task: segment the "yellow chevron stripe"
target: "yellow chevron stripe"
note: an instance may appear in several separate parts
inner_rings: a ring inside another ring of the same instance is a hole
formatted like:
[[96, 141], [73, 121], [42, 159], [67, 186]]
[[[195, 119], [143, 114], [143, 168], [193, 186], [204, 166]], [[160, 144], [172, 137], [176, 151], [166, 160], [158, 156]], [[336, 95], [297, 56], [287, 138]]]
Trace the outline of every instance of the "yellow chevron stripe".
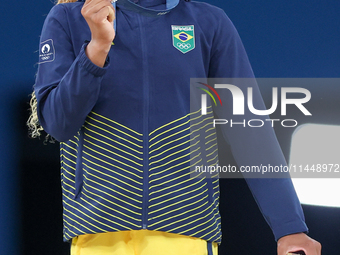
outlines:
[[[157, 223], [150, 224], [147, 226], [152, 227], [154, 226], [162, 223], [162, 222], [170, 220], [174, 218], [179, 217], [183, 215], [185, 215], [193, 211], [198, 210], [198, 208], [203, 207], [207, 204], [208, 204], [208, 201], [207, 201], [199, 207], [197, 208], [193, 208], [184, 212], [175, 215], [170, 217], [167, 217], [162, 220], [155, 222]], [[173, 222], [170, 223], [166, 225], [163, 225], [159, 228], [155, 230], [159, 230], [160, 228], [164, 228], [163, 229], [171, 225], [179, 222], [184, 220], [188, 218], [188, 217], [184, 219], [183, 219]], [[198, 213], [196, 214], [201, 214], [203, 211]], [[155, 218], [151, 218], [148, 220], [152, 220]]]
[[[203, 126], [202, 125], [202, 129], [205, 129], [207, 126], [212, 125], [214, 125], [210, 122], [209, 122]], [[209, 118], [206, 119], [213, 119], [213, 117]]]
[[[108, 162], [93, 155], [85, 151], [84, 150], [84, 154], [85, 154], [93, 158], [97, 159], [97, 160], [106, 164], [122, 170], [123, 171], [135, 176], [138, 178], [142, 179], [142, 177], [132, 172], [127, 170], [128, 169], [123, 168]], [[108, 158], [111, 159], [111, 158], [103, 154], [99, 153], [96, 151], [85, 145], [84, 146], [84, 147], [98, 154]], [[123, 165], [124, 165], [133, 169], [139, 172], [143, 172], [142, 171], [136, 168], [130, 166], [126, 164], [122, 163]], [[118, 163], [121, 163], [121, 162], [118, 161]]]
[[206, 145], [212, 142], [217, 140], [217, 137], [214, 138], [206, 142], [205, 141], [205, 145]]
[[69, 178], [65, 175], [63, 175], [63, 178], [70, 181], [71, 182], [75, 184], [75, 181]]
[[[214, 215], [211, 216], [213, 217], [208, 220], [189, 229], [187, 229], [183, 231], [178, 233], [179, 234], [183, 234], [192, 230], [198, 228], [203, 225], [207, 224], [208, 221], [209, 223], [212, 219], [213, 221]], [[197, 232], [192, 235], [197, 236], [198, 234], [199, 233], [206, 230], [207, 229], [212, 228], [210, 227], [216, 224], [216, 222], [213, 224], [212, 224], [207, 227], [203, 229], [199, 229], [201, 230]], [[201, 220], [205, 218], [207, 216], [203, 215], [205, 216], [198, 218], [192, 222], [189, 223], [181, 226], [179, 227], [184, 227], [193, 223], [199, 220]], [[177, 226], [176, 230], [178, 228]], [[172, 231], [174, 230], [169, 230]]]
[[66, 163], [67, 162], [62, 161], [63, 165], [64, 165], [73, 170], [76, 171], [76, 168], [71, 166]]
[[[174, 146], [162, 151], [162, 152], [156, 155], [149, 157], [149, 160], [151, 160], [151, 159], [159, 156], [173, 149], [181, 146], [194, 140], [195, 138], [195, 137], [189, 140], [187, 140], [179, 144], [177, 144]], [[151, 154], [150, 152], [149, 154]]]
[[[82, 218], [76, 214], [75, 214], [72, 212], [68, 210], [64, 207], [64, 211], [68, 212], [68, 213], [73, 215], [77, 218], [78, 218], [83, 221], [104, 232], [104, 230], [98, 227], [93, 224], [86, 221]], [[69, 216], [70, 215], [65, 214], [65, 218], [66, 217], [73, 221], [84, 228], [88, 229], [90, 232], [95, 233], [98, 231], [95, 231], [89, 228], [75, 220], [76, 219]], [[67, 205], [69, 206], [68, 203]]]
[[[188, 162], [192, 161], [197, 158], [199, 158], [198, 161], [194, 162], [196, 163], [188, 167], [180, 169], [180, 170], [184, 170], [189, 168], [189, 169], [195, 165], [196, 164], [197, 164], [203, 160], [200, 157], [201, 153], [198, 153], [198, 154], [190, 158], [192, 159], [189, 160], [180, 162], [179, 164], [175, 165], [172, 166], [168, 168], [161, 171], [155, 172], [157, 173], [153, 173], [149, 176], [151, 177], [158, 174], [161, 174], [172, 169], [181, 165]], [[149, 169], [149, 171], [152, 170], [152, 169]], [[154, 169], [156, 168], [152, 168]]]
[[[108, 140], [112, 142], [116, 143], [124, 147], [128, 148], [128, 149], [140, 154], [144, 153], [140, 151], [139, 151], [128, 146], [120, 142], [118, 142], [118, 141], [108, 137], [102, 134], [90, 129], [87, 127], [84, 128], [88, 130], [87, 131], [97, 134], [99, 136], [103, 137]], [[142, 149], [143, 147], [144, 146], [139, 146], [135, 144], [134, 145]]]
[[[142, 142], [142, 140], [135, 137], [123, 131], [112, 126], [105, 123], [94, 118], [90, 116], [88, 116], [88, 120], [89, 119], [95, 120], [94, 121], [106, 126], [113, 130], [114, 130], [121, 133], [122, 134], [123, 134], [139, 142]], [[88, 121], [86, 121], [86, 123], [91, 123]]]
[[[98, 197], [102, 200], [104, 200], [109, 203], [114, 205], [135, 215], [141, 216], [141, 213], [138, 213], [134, 211], [116, 203], [111, 200], [105, 198], [100, 196], [101, 195], [92, 192], [86, 189], [86, 187], [83, 187], [83, 188], [86, 192], [87, 193], [94, 195]], [[108, 206], [106, 207], [110, 209], [110, 210], [128, 217], [137, 221], [141, 221], [137, 219], [124, 213], [120, 210], [116, 210]], [[107, 195], [114, 198], [111, 194], [98, 189], [88, 184], [85, 184], [89, 187]], [[91, 198], [94, 201], [98, 201], [92, 198]], [[88, 197], [90, 198], [89, 196], [86, 197]], [[141, 208], [140, 209], [141, 211]]]
[[61, 158], [60, 162], [61, 164], [65, 164], [67, 163], [63, 160], [66, 159], [66, 161], [68, 161], [74, 165], [75, 167], [76, 163], [77, 162], [75, 162], [72, 160], [71, 160], [63, 154], [62, 156], [61, 154]]
[[[98, 197], [102, 200], [104, 200], [109, 203], [112, 204], [113, 204], [118, 207], [122, 208], [127, 211], [136, 215], [140, 216], [143, 214], [139, 213], [138, 213], [127, 208], [126, 208], [123, 206], [116, 203], [111, 200], [107, 199], [106, 198], [101, 196], [98, 194], [92, 192], [87, 189], [85, 188], [87, 187], [83, 187], [83, 188], [86, 192], [87, 193], [91, 194]], [[107, 207], [113, 211], [114, 211], [128, 217], [133, 219], [137, 221], [138, 221], [138, 219], [131, 217], [133, 216], [128, 216], [128, 215], [120, 211], [115, 210], [112, 208], [108, 206]], [[87, 186], [92, 188], [105, 194], [110, 196], [110, 194], [106, 192], [93, 187], [92, 186], [87, 184]], [[93, 201], [97, 201], [96, 199], [92, 198]], [[87, 196], [87, 197], [91, 198], [88, 196]]]
[[[185, 172], [183, 171], [189, 167], [185, 167], [187, 168], [182, 168], [176, 171], [177, 172], [172, 172], [166, 175], [164, 175], [158, 178], [154, 179], [149, 182], [150, 183], [157, 181], [164, 178], [165, 177], [167, 177], [173, 174], [175, 174], [181, 172]], [[160, 172], [154, 173], [153, 175], [156, 175], [161, 173], [161, 172], [165, 172], [170, 170], [174, 168], [184, 164], [188, 162], [190, 162], [190, 160], [187, 160], [187, 161], [179, 163], [180, 164], [175, 165], [164, 170]], [[190, 175], [190, 173], [186, 173], [186, 175]], [[155, 185], [153, 186], [157, 186], [159, 185]], [[177, 179], [177, 178], [178, 177], [174, 178]], [[150, 176], [151, 178], [151, 175]]]
[[214, 161], [215, 159], [215, 162], [211, 165], [216, 166], [218, 163], [218, 158], [217, 160], [218, 154], [216, 154], [215, 157], [214, 157], [211, 159], [207, 160], [207, 163], [211, 162], [209, 161]]
[[[188, 179], [176, 184], [163, 189], [163, 190], [174, 187], [180, 184], [184, 184], [183, 183], [191, 180], [193, 178], [189, 178], [190, 179]], [[173, 181], [174, 180], [170, 180], [165, 182], [164, 182], [161, 184], [153, 185], [149, 187], [149, 190], [158, 186], [160, 186], [166, 183]], [[185, 176], [186, 175], [188, 175], [186, 174], [183, 175], [175, 178], [176, 179], [181, 178]], [[151, 192], [149, 195], [160, 192], [161, 191], [153, 191], [155, 192]], [[196, 177], [202, 174], [202, 173], [203, 172], [199, 173], [200, 174], [194, 177]], [[187, 167], [188, 168], [192, 167], [194, 165]], [[188, 173], [189, 177], [190, 177], [190, 173], [189, 175]], [[200, 158], [199, 163], [201, 160]]]
[[[149, 196], [153, 195], [153, 194], [161, 192], [171, 188], [175, 189], [175, 187], [180, 185], [183, 186], [184, 184], [184, 183], [192, 181], [193, 178], [191, 176], [190, 178], [183, 181], [170, 186], [164, 188], [159, 190], [154, 191], [149, 193]], [[184, 187], [183, 189], [187, 188], [188, 187], [193, 186], [201, 182], [201, 181], [205, 179], [203, 178], [194, 177], [194, 178], [199, 180], [194, 183], [193, 183], [190, 185]], [[160, 197], [173, 193], [174, 192], [169, 192], [169, 193], [161, 195]], [[149, 189], [150, 191], [153, 187], [154, 189], [154, 186], [150, 186]], [[201, 173], [198, 176], [203, 174]], [[156, 199], [159, 197], [154, 198]], [[159, 186], [158, 184], [157, 186]], [[180, 188], [179, 190], [181, 190]]]
[[[204, 116], [200, 114], [196, 114], [198, 115], [196, 117], [192, 117], [190, 118], [191, 122], [195, 121], [199, 119], [203, 119], [202, 118], [204, 119], [212, 114], [212, 111], [208, 111], [207, 109], [207, 115]], [[200, 109], [199, 111], [201, 111]], [[193, 115], [195, 115], [194, 113]]]
[[[151, 184], [153, 182], [155, 182], [164, 178], [184, 171], [182, 170], [185, 169], [185, 168], [181, 169], [180, 169], [174, 172], [169, 172], [171, 173], [162, 176], [158, 178], [154, 179], [149, 182]], [[185, 163], [189, 162], [191, 160], [186, 161], [188, 162], [183, 162], [179, 164], [167, 169], [168, 170], [169, 170]], [[189, 176], [190, 174], [191, 173], [186, 173], [184, 174]], [[153, 175], [157, 174], [159, 173], [156, 173]], [[175, 177], [174, 179], [176, 179]]]
[[[211, 179], [218, 179], [219, 177], [219, 173], [218, 172], [215, 174], [210, 176]], [[215, 163], [211, 165], [215, 165], [218, 163]], [[218, 161], [217, 160], [217, 162], [218, 162]]]
[[213, 231], [216, 231], [216, 233], [209, 239], [214, 240], [216, 235], [217, 235], [219, 236], [215, 239], [220, 239], [221, 236], [218, 226], [221, 226], [221, 223], [219, 223]]
[[214, 127], [212, 127], [208, 129], [204, 132], [209, 133], [207, 132], [212, 131], [212, 133], [208, 136], [215, 134], [216, 132], [216, 128]]
[[[204, 237], [213, 232], [220, 232], [218, 231], [220, 228], [221, 223], [218, 223], [216, 227], [209, 232], [207, 233], [202, 237], [200, 238], [204, 239]], [[208, 228], [204, 229], [205, 230]], [[200, 232], [202, 232], [201, 230]]]
[[213, 111], [207, 111], [207, 115], [204, 116], [200, 114], [195, 117], [191, 117], [190, 119], [192, 123], [193, 122], [199, 119], [204, 119], [200, 122], [202, 122], [208, 118], [212, 118], [213, 116]]
[[[65, 228], [74, 235], [77, 236], [77, 234], [72, 231], [66, 226], [64, 225]], [[67, 225], [69, 225], [77, 229], [76, 227], [70, 224]], [[78, 231], [80, 231], [79, 228]], [[66, 232], [65, 234], [67, 234], [69, 236]], [[64, 220], [64, 222], [65, 222], [65, 221]]]
[[[83, 208], [85, 209], [99, 218], [103, 219], [110, 222], [118, 225], [128, 230], [131, 230], [131, 228], [128, 228], [128, 227], [121, 224], [105, 217], [98, 214], [91, 210], [87, 207], [80, 203], [76, 203], [78, 204]], [[104, 212], [104, 211], [98, 208], [94, 205], [89, 203], [85, 200], [82, 198], [80, 198], [84, 201], [88, 203], [91, 207], [103, 212]], [[110, 227], [110, 225], [108, 225], [101, 223], [103, 225]], [[115, 217], [120, 219], [121, 221], [122, 219], [116, 216]], [[110, 215], [110, 214], [108, 215], [112, 216], [114, 215]], [[105, 213], [107, 214], [109, 213]]]
[[[84, 139], [84, 141], [90, 144], [110, 153], [111, 154], [112, 154], [116, 155], [120, 157], [137, 165], [142, 167], [143, 165], [144, 164], [137, 163], [137, 162], [123, 156], [105, 148], [101, 146], [99, 146], [99, 145], [89, 141], [90, 140]], [[110, 159], [118, 162], [125, 165], [129, 166], [129, 165], [122, 162], [116, 159], [110, 157], [106, 154], [97, 152], [97, 153], [106, 157]], [[92, 150], [96, 152], [94, 149]], [[131, 168], [133, 168], [132, 166]], [[84, 146], [85, 148], [85, 145]]]
[[[64, 149], [63, 150], [62, 148], [60, 157], [65, 158], [69, 161], [76, 165], [76, 162], [72, 159], [71, 159], [67, 156], [66, 155], [67, 154], [75, 158], [75, 159], [78, 158], [71, 153]], [[66, 151], [66, 154], [65, 153]]]
[[[128, 183], [111, 175], [105, 173], [96, 169], [91, 167], [85, 163], [83, 163], [85, 166], [93, 171], [97, 172], [108, 177], [118, 181], [121, 183], [122, 183], [132, 188], [142, 192], [144, 190], [140, 188], [139, 188]], [[118, 185], [119, 184], [114, 184], [114, 185], [119, 187], [123, 189], [123, 188]], [[131, 191], [128, 191], [132, 193], [133, 194], [137, 194]]]
[[[134, 136], [127, 133], [104, 122], [90, 116], [87, 116], [87, 118], [92, 120], [105, 126], [109, 127], [109, 128], [121, 133], [137, 141], [141, 142], [143, 141], [135, 137]], [[127, 129], [129, 130], [140, 136], [142, 136], [142, 134], [140, 134], [131, 129]], [[114, 123], [117, 124], [121, 126], [123, 126], [117, 122]], [[85, 121], [88, 122], [90, 121]]]
[[[62, 184], [62, 187], [63, 191], [70, 193], [71, 197], [73, 198], [74, 197], [74, 193], [73, 193], [70, 191], [66, 189], [65, 188]], [[66, 196], [66, 195], [65, 194], [65, 196]]]
[[[81, 230], [68, 222], [69, 221], [64, 220], [64, 222], [67, 222], [67, 226], [68, 225], [79, 231], [81, 231]], [[70, 233], [71, 231], [74, 235], [75, 233], [74, 232], [70, 230]], [[65, 218], [66, 217], [68, 216], [64, 214]]]
[[[133, 142], [128, 140], [128, 139], [121, 137], [116, 134], [105, 129], [95, 125], [94, 124], [87, 121], [85, 121], [86, 123], [87, 124], [96, 128], [110, 134], [111, 135], [127, 142], [137, 147], [142, 148], [142, 146], [140, 145], [138, 145]], [[87, 126], [84, 127], [92, 132], [96, 132], [94, 131]], [[139, 142], [143, 142], [141, 141], [143, 140], [139, 141]], [[115, 141], [114, 139], [113, 141]]]
[[[141, 204], [142, 202], [140, 201], [127, 196], [107, 186], [103, 185], [100, 183], [88, 178], [87, 176], [84, 176], [84, 179], [86, 179], [86, 183], [89, 187], [90, 185], [87, 183], [90, 182], [97, 184], [97, 185], [105, 188], [113, 192], [128, 198], [130, 200], [132, 200], [136, 202], [137, 203]], [[112, 196], [113, 198], [124, 203], [129, 205], [137, 209], [141, 209], [142, 208], [133, 204], [123, 200], [113, 195]]]
[[[178, 195], [162, 201], [155, 204], [153, 204], [150, 206], [148, 207], [151, 208], [157, 206], [163, 203], [166, 203], [172, 200], [179, 198], [179, 197], [187, 195], [201, 189], [203, 186], [207, 186], [206, 183], [202, 183], [204, 184], [199, 187], [193, 190], [187, 191], [189, 192], [182, 193]], [[172, 203], [171, 205], [173, 205]], [[206, 190], [207, 192], [207, 189]]]
[[104, 144], [122, 152], [125, 154], [127, 154], [141, 161], [143, 160], [142, 158], [138, 157], [137, 156], [133, 154], [123, 150], [117, 147], [116, 147], [109, 143], [105, 142], [104, 141], [99, 139], [92, 136], [87, 133], [84, 134], [92, 139]]
[[[62, 143], [62, 145], [67, 147], [73, 150], [77, 153], [78, 153], [78, 150], [76, 148], [72, 147], [68, 144], [66, 143]], [[71, 140], [68, 141], [75, 143], [75, 144], [78, 148], [78, 144]]]
[[[198, 182], [193, 183], [189, 185], [176, 190], [175, 192], [182, 191], [180, 190], [186, 189], [192, 186], [197, 185], [204, 180], [204, 178], [200, 178]], [[156, 200], [160, 198], [168, 195], [172, 193], [172, 192], [168, 194], [169, 193], [167, 193], [160, 196], [155, 197], [150, 199], [149, 202], [154, 201], [152, 200]], [[165, 188], [161, 190], [159, 190], [159, 192], [163, 190], [168, 189], [169, 188]], [[151, 194], [150, 192], [149, 197]]]
[[[190, 152], [175, 159], [169, 161], [161, 165], [150, 168], [149, 171], [152, 171], [158, 168], [163, 167], [170, 164], [171, 163], [178, 160], [182, 158], [184, 158], [188, 156], [194, 152], [195, 152], [200, 149], [198, 148]], [[175, 167], [179, 165], [183, 165], [181, 164], [186, 163], [190, 161], [190, 159], [189, 159], [169, 168], [168, 169], [174, 168]], [[194, 159], [193, 157], [192, 159]]]
[[[218, 152], [218, 148], [215, 149], [215, 150], [210, 153], [209, 152], [206, 156], [208, 157], [212, 155], [213, 154]], [[218, 155], [218, 154], [217, 153], [217, 155]]]
[[95, 112], [91, 111], [91, 113], [104, 119], [113, 123], [126, 129], [140, 136], [143, 136], [143, 134], [139, 133], [138, 132], [123, 125], [110, 119], [99, 114]]
[[[211, 202], [210, 205], [203, 210], [198, 212], [198, 213], [191, 215], [185, 218], [181, 218], [181, 219], [170, 223], [166, 225], [161, 225], [163, 226], [159, 228], [165, 228], [172, 225], [180, 222], [185, 221], [193, 217], [195, 217], [198, 215], [202, 215], [203, 213], [211, 208], [213, 204]], [[161, 221], [159, 221], [155, 224], [153, 225], [156, 225], [164, 221], [168, 220], [172, 218], [178, 217], [182, 215], [187, 215], [189, 212], [197, 210], [207, 204], [208, 204], [208, 201], [206, 201], [206, 202], [198, 207], [192, 209], [184, 212], [180, 214], [167, 218]], [[170, 231], [173, 231], [179, 228], [182, 228], [183, 226], [192, 224], [194, 222], [190, 222], [190, 223], [184, 225], [182, 224], [178, 224], [178, 227], [175, 228]], [[212, 211], [208, 214], [208, 215], [212, 213]], [[206, 214], [205, 216], [207, 216]], [[150, 224], [149, 226], [151, 226]]]
[[199, 131], [200, 130], [204, 128], [204, 126], [199, 125], [206, 120], [202, 120], [202, 121], [191, 125], [190, 130], [191, 130], [191, 134], [195, 134], [194, 133]]
[[203, 194], [207, 192], [205, 190], [203, 191], [202, 192], [195, 195], [189, 198], [184, 199], [180, 201], [173, 203], [170, 205], [165, 206], [159, 209], [151, 211], [150, 213], [149, 211], [149, 215], [150, 215], [157, 212], [165, 209], [171, 207], [175, 206], [175, 205], [184, 203], [186, 201], [190, 200]]
[[[192, 144], [181, 150], [175, 151], [175, 152], [164, 157], [156, 161], [152, 161], [149, 165], [150, 166], [153, 164], [160, 163], [158, 162], [164, 161], [168, 158], [173, 156], [184, 151], [190, 150], [188, 149], [198, 144], [200, 142], [198, 141], [194, 144]], [[180, 157], [171, 161], [169, 162], [175, 161], [183, 157]], [[191, 152], [187, 154], [185, 155], [190, 155], [191, 153]]]
[[[212, 133], [204, 137], [206, 138], [204, 139], [208, 139], [210, 137], [215, 135], [216, 133], [217, 132], [212, 132]], [[213, 129], [214, 129], [214, 128], [213, 127]], [[207, 131], [206, 130], [206, 132], [207, 132]]]
[[[75, 177], [75, 174], [68, 171], [68, 169], [67, 169], [62, 166], [61, 169], [64, 170], [62, 171], [67, 173], [67, 175], [71, 175], [71, 176]], [[63, 162], [62, 165], [64, 164]], [[62, 172], [61, 174], [63, 174]]]
[[190, 121], [190, 119], [185, 122], [181, 124], [166, 130], [161, 133], [160, 133], [157, 135], [149, 139], [149, 143], [150, 142], [158, 137], [171, 131], [175, 129], [179, 128], [184, 125], [188, 124]]
[[[135, 224], [131, 222], [129, 222], [121, 218], [116, 215], [113, 215], [103, 210], [88, 202], [88, 201], [81, 197], [81, 201], [82, 200], [88, 204], [92, 207], [103, 213], [104, 213], [110, 216], [120, 220], [121, 221], [126, 222], [128, 224], [132, 225], [136, 227], [140, 227], [140, 226]], [[99, 215], [97, 216], [103, 219], [118, 225], [122, 227], [123, 227], [128, 230], [132, 230], [132, 229], [128, 227], [116, 222], [112, 220], [108, 219], [105, 217]]]
[[[109, 171], [115, 174], [125, 178], [131, 181], [136, 183], [141, 186], [142, 186], [142, 182], [139, 182], [129, 177], [125, 176], [120, 173], [113, 170], [109, 168], [105, 167], [93, 162], [90, 160], [86, 158], [82, 158], [85, 160], [88, 162], [89, 162], [94, 165], [98, 166], [98, 167]], [[142, 177], [139, 178], [142, 179]]]
[[68, 235], [64, 234], [63, 237], [63, 239], [69, 240], [70, 239], [72, 238], [68, 238], [66, 237], [71, 235]]
[[[91, 220], [109, 228], [113, 229], [118, 231], [118, 229], [113, 228], [113, 227], [102, 222], [98, 220], [93, 217], [90, 216], [84, 212], [73, 206], [65, 202], [66, 205], [72, 208]], [[90, 212], [90, 213], [99, 217], [99, 215], [92, 211], [91, 210], [80, 203], [74, 200], [73, 202], [78, 205]], [[87, 221], [83, 218], [81, 218], [82, 220], [83, 221], [90, 225], [94, 226], [95, 228], [99, 229], [104, 232], [106, 231], [102, 229], [88, 221]], [[75, 214], [71, 212], [74, 216]], [[80, 218], [79, 215], [78, 218]]]
[[206, 147], [206, 151], [207, 151], [214, 147], [217, 147], [217, 144], [213, 144], [213, 145], [207, 148]]
[[[142, 195], [132, 192], [122, 187], [117, 184], [111, 182], [103, 178], [101, 178], [89, 172], [84, 168], [83, 170], [88, 174], [86, 175], [90, 175], [93, 176], [98, 179], [108, 183], [115, 187], [119, 188], [127, 192], [131, 193], [136, 196], [140, 197], [144, 197]], [[134, 200], [136, 199], [130, 198], [130, 197], [123, 194], [117, 191], [115, 192], [117, 193], [128, 198], [129, 199]], [[106, 188], [109, 188], [106, 185], [102, 184], [99, 185]], [[91, 179], [89, 177], [89, 181], [90, 179], [91, 181], [97, 183]], [[139, 202], [138, 200], [135, 201]]]
[[[83, 189], [87, 192], [86, 193], [84, 192], [80, 193], [83, 194], [81, 195], [86, 197], [90, 200], [93, 201], [97, 204], [99, 204], [118, 214], [124, 215], [126, 217], [134, 220], [135, 221], [140, 221], [142, 220], [133, 217], [127, 214], [120, 211], [115, 210], [107, 205], [103, 203], [102, 203], [86, 194], [87, 193], [94, 195], [98, 197], [102, 200], [104, 200], [108, 202], [112, 202], [111, 201], [104, 198], [90, 191], [85, 188]], [[130, 222], [128, 223], [132, 224], [134, 223]], [[117, 205], [118, 207], [118, 204]]]
[[[76, 162], [75, 161], [70, 159], [64, 154], [63, 153], [63, 158], [69, 160], [67, 161], [74, 163], [72, 164], [76, 165]], [[66, 150], [63, 151], [66, 152]], [[71, 154], [70, 154], [70, 155], [74, 156]]]
[[221, 192], [217, 191], [215, 192], [214, 192], [212, 196], [214, 197]]
[[190, 128], [190, 127], [183, 129], [166, 137], [165, 137], [150, 145], [149, 148], [150, 148], [163, 141], [171, 138], [172, 137], [184, 132], [191, 129]]
[[[185, 137], [192, 135], [190, 134], [186, 134], [185, 136], [172, 140], [166, 143], [161, 145], [161, 146], [158, 147], [153, 150], [152, 150], [148, 153], [151, 154], [160, 149], [170, 144], [180, 140], [183, 139], [187, 138]], [[194, 137], [194, 140], [197, 136], [201, 136], [199, 135], [198, 135]]]
[[[63, 236], [64, 239], [71, 239], [72, 237], [66, 232], [65, 232]], [[64, 228], [68, 230], [67, 231], [71, 232], [73, 232], [68, 229], [67, 228], [64, 224]]]
[[65, 182], [63, 184], [69, 187], [74, 190], [75, 190], [75, 187], [74, 187], [69, 184]]
[[159, 215], [152, 217], [153, 220], [160, 217], [164, 217], [165, 215], [170, 214], [174, 212], [182, 209], [186, 207], [188, 207], [197, 203], [197, 204], [202, 201], [206, 199], [207, 199], [208, 195], [208, 194], [199, 200], [189, 204], [187, 204], [183, 206], [167, 212], [160, 215]]
[[209, 222], [213, 220], [214, 218], [214, 222], [210, 225], [204, 229], [201, 229], [195, 233], [194, 234], [194, 235], [198, 235], [198, 233], [203, 232], [204, 234], [204, 231], [213, 227], [214, 226], [216, 227], [209, 232], [207, 233], [202, 237], [206, 237], [205, 236], [210, 234], [212, 232], [216, 231], [220, 223], [216, 225], [217, 221], [217, 218], [216, 217], [218, 213], [216, 213], [210, 218]]
[[197, 111], [193, 113], [190, 113], [180, 118], [166, 124], [162, 126], [161, 126], [150, 133], [149, 136], [150, 136], [157, 131], [167, 126], [172, 124], [185, 118], [189, 116], [190, 115], [192, 115], [199, 112], [200, 110]]
[[[211, 118], [205, 118], [201, 121], [198, 123], [191, 125], [191, 127], [189, 127], [171, 135], [162, 139], [161, 139], [155, 143], [150, 145], [149, 148], [150, 148], [155, 145], [162, 141], [167, 139], [182, 132], [193, 128], [193, 126], [198, 125], [202, 123], [208, 119], [212, 119], [214, 117], [209, 117]], [[196, 117], [196, 119], [202, 117], [200, 116], [198, 117]], [[200, 128], [198, 129], [204, 128], [204, 126]], [[207, 125], [210, 123], [206, 124]]]
[[194, 118], [191, 118], [191, 120], [192, 122], [200, 120], [198, 121], [200, 122], [197, 122], [190, 125], [192, 126], [198, 126], [196, 125], [201, 124], [205, 122], [206, 121], [213, 119], [214, 116], [212, 114], [210, 117], [209, 113], [211, 113], [213, 112], [209, 112], [208, 111], [208, 115], [204, 116], [200, 115], [202, 116], [198, 116]]

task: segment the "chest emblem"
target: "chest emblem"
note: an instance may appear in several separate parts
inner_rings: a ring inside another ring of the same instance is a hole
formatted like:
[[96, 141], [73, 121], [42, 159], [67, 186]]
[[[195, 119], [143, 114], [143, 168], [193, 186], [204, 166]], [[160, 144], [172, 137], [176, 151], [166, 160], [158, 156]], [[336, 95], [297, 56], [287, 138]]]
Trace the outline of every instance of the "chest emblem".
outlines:
[[181, 26], [173, 25], [172, 26], [172, 30], [173, 46], [184, 54], [194, 49], [195, 47], [194, 25]]

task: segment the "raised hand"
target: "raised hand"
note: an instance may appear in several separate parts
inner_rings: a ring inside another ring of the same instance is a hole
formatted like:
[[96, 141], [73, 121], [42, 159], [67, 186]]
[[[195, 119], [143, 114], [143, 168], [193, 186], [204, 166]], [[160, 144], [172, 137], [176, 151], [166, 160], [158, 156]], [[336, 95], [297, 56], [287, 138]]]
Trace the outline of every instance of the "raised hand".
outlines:
[[111, 47], [111, 44], [115, 36], [115, 33], [113, 24], [115, 17], [115, 11], [112, 5], [110, 0], [86, 0], [82, 8], [81, 12], [87, 23], [91, 31], [91, 40], [86, 49], [86, 54], [91, 61], [98, 66], [103, 67], [108, 53]]

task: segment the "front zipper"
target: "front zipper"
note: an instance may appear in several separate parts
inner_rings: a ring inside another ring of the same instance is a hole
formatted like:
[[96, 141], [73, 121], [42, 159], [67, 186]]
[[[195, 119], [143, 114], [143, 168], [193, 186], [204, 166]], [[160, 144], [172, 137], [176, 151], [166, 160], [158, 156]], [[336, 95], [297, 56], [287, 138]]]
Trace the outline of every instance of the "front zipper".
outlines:
[[82, 159], [83, 153], [84, 133], [83, 128], [81, 128], [78, 132], [78, 139], [77, 144], [78, 142], [77, 153], [76, 163], [75, 182], [75, 193], [73, 199], [75, 200], [79, 199], [83, 185], [84, 180], [83, 173], [84, 175]]
[[149, 156], [148, 158], [149, 150], [148, 122], [149, 118], [149, 70], [147, 54], [147, 48], [145, 40], [146, 40], [145, 35], [145, 28], [143, 25], [143, 19], [145, 18], [138, 14], [138, 20], [140, 25], [141, 45], [142, 49], [143, 73], [143, 84], [142, 82], [143, 88], [143, 193], [142, 216], [142, 228], [147, 230], [148, 218], [148, 199], [149, 191], [148, 193], [149, 185]]

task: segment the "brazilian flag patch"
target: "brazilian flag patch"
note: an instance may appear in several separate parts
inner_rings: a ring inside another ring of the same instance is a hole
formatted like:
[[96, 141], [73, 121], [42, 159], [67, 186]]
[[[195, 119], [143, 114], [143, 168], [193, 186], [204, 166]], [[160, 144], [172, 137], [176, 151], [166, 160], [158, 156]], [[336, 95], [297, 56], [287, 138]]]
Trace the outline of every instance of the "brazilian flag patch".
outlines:
[[173, 46], [184, 54], [194, 49], [195, 47], [194, 25], [188, 25], [184, 26], [172, 25]]

